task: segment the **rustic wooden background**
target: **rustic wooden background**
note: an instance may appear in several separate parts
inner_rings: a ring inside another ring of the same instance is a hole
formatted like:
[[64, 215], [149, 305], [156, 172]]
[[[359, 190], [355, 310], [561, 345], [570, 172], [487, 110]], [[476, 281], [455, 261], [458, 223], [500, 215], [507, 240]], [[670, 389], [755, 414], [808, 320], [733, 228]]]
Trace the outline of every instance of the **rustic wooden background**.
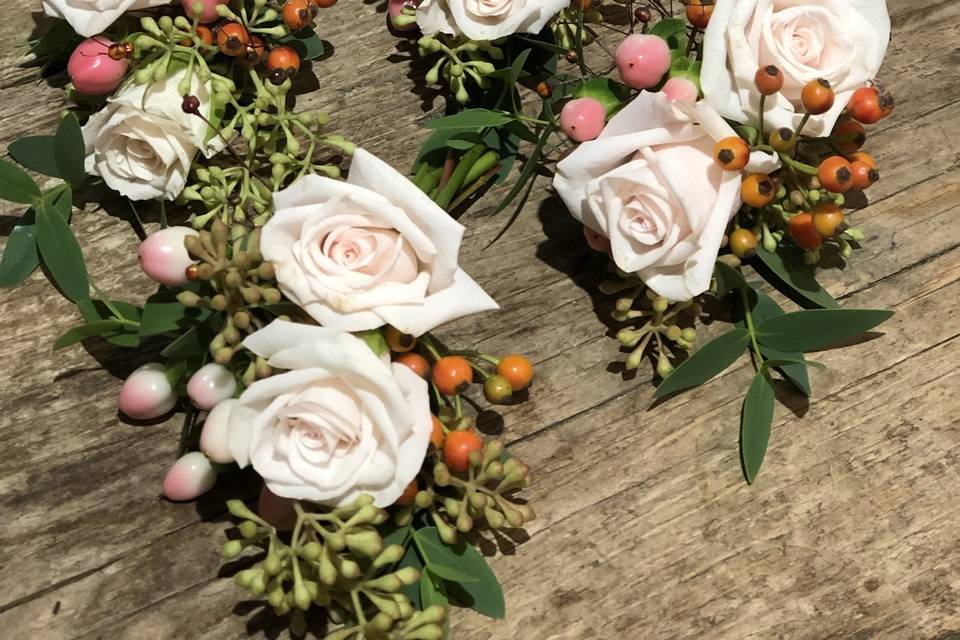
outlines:
[[[956, 523], [960, 504], [960, 400], [958, 396], [960, 248], [957, 220], [960, 209], [960, 53], [960, 5], [950, 0], [890, 0], [895, 33], [883, 75], [899, 98], [897, 114], [877, 127], [869, 143], [882, 165], [884, 179], [870, 191], [870, 206], [853, 216], [869, 238], [847, 268], [821, 275], [832, 294], [851, 307], [892, 307], [898, 312], [877, 338], [816, 356], [830, 368], [814, 375], [814, 402], [791, 411], [779, 406], [767, 463], [755, 487], [743, 484], [737, 454], [738, 413], [750, 373], [746, 361], [703, 388], [649, 410], [652, 392], [648, 372], [626, 380], [616, 367], [617, 347], [601, 317], [608, 303], [593, 297], [598, 265], [558, 201], [544, 188], [536, 192], [513, 231], [491, 249], [482, 250], [504, 222], [477, 209], [469, 215], [462, 263], [502, 304], [504, 312], [457, 322], [441, 333], [452, 342], [473, 342], [493, 354], [517, 348], [533, 356], [538, 374], [532, 402], [504, 411], [504, 433], [512, 449], [537, 471], [530, 495], [540, 514], [522, 544], [504, 546], [491, 561], [505, 587], [509, 619], [495, 623], [468, 612], [455, 612], [452, 637], [467, 640], [497, 637], [529, 640], [643, 638], [946, 638], [960, 628], [960, 548]], [[176, 453], [179, 419], [151, 427], [120, 422], [114, 408], [120, 378], [141, 362], [107, 349], [49, 351], [53, 340], [78, 320], [71, 307], [38, 274], [0, 299], [0, 364], [3, 456], [0, 460], [0, 570], [0, 636], [11, 638], [180, 638], [277, 637], [273, 624], [226, 578], [220, 576], [217, 549], [226, 525], [221, 496], [206, 497], [196, 505], [171, 504], [157, 497], [160, 480]], [[315, 68], [320, 88], [305, 100], [330, 111], [339, 131], [398, 166], [406, 166], [424, 133], [419, 124], [441, 107], [429, 92], [413, 91], [407, 64], [374, 5], [345, 1], [320, 15], [320, 30], [337, 52]], [[21, 1], [1, 0], [3, 49], [0, 54], [0, 149], [23, 133], [52, 131], [62, 103], [60, 93], [38, 77], [19, 46], [38, 19]], [[77, 213], [74, 221], [96, 283], [116, 298], [142, 299], [152, 287], [136, 266], [136, 239], [121, 205]], [[0, 229], [5, 237], [21, 211], [2, 203]]]

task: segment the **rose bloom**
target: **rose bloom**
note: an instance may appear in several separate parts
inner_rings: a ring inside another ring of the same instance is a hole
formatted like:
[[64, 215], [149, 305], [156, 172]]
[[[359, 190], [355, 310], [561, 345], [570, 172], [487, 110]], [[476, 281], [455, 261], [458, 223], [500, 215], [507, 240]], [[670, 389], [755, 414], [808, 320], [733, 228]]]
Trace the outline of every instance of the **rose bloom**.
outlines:
[[[192, 161], [199, 148], [208, 157], [223, 147], [222, 141], [217, 135], [205, 142], [210, 135], [208, 125], [196, 115], [184, 113], [181, 107], [183, 98], [177, 87], [187, 70], [183, 69], [163, 80], [149, 84], [129, 83], [110, 99], [105, 107], [92, 115], [82, 131], [86, 147], [86, 171], [101, 176], [110, 188], [133, 200], [143, 200], [161, 198], [172, 200], [183, 190]], [[200, 99], [201, 111], [209, 120], [212, 110], [211, 87], [194, 77], [191, 93]]]
[[766, 100], [765, 126], [771, 129], [785, 127], [796, 130], [802, 118], [801, 91], [806, 82], [822, 78], [829, 81], [836, 94], [835, 104], [829, 112], [811, 118], [803, 131], [810, 135], [828, 135], [854, 92], [876, 76], [884, 58], [890, 35], [890, 23], [885, 0], [718, 0], [705, 33], [701, 85], [704, 96], [723, 117], [745, 123], [755, 123], [758, 117], [760, 95], [754, 84], [754, 75], [762, 66], [775, 65], [784, 73], [784, 85], [781, 93]]
[[[737, 134], [707, 103], [671, 103], [663, 93], [642, 92], [610, 120], [598, 139], [581, 144], [558, 164], [553, 185], [575, 218], [610, 241], [610, 251], [617, 266], [625, 272], [635, 272], [656, 293], [674, 301], [688, 300], [707, 290], [727, 224], [740, 206], [741, 173], [723, 171], [711, 157], [715, 141]], [[757, 153], [748, 170], [771, 170], [771, 157]]]
[[87, 37], [96, 35], [108, 28], [125, 12], [145, 9], [170, 4], [170, 0], [42, 0], [43, 11], [48, 15], [65, 19], [78, 34]]
[[274, 264], [280, 290], [324, 326], [344, 331], [369, 330], [388, 324], [407, 334], [420, 335], [449, 320], [498, 306], [456, 263], [464, 228], [403, 175], [363, 149], [356, 149], [346, 182], [310, 174], [295, 181], [290, 187], [274, 195], [275, 213], [263, 228], [260, 245], [263, 256]]
[[569, 0], [423, 0], [416, 10], [417, 23], [423, 33], [427, 35], [442, 33], [453, 35], [464, 35], [473, 40], [492, 40], [516, 33], [537, 33], [560, 11], [569, 5]]
[[278, 496], [336, 506], [348, 503], [364, 493], [373, 496], [376, 505], [384, 507], [394, 503], [421, 468], [432, 429], [427, 383], [404, 365], [384, 362], [360, 338], [322, 327], [277, 321], [247, 337], [243, 346], [285, 372], [254, 382], [242, 394], [229, 414], [229, 449], [240, 467], [250, 465], [262, 476], [268, 489]]

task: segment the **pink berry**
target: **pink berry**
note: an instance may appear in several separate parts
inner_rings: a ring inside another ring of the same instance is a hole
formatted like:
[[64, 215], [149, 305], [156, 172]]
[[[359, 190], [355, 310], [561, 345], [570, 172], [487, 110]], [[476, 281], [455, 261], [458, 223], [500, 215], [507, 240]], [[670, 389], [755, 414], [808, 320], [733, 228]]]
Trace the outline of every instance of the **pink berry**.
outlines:
[[224, 464], [233, 462], [234, 458], [229, 445], [229, 420], [230, 414], [237, 401], [236, 399], [228, 399], [217, 404], [209, 413], [204, 421], [199, 442], [200, 450], [213, 462]]
[[697, 101], [698, 95], [698, 90], [695, 84], [691, 81], [685, 78], [679, 77], [669, 78], [661, 90], [667, 97], [670, 102], [688, 102], [693, 103]]
[[202, 367], [192, 375], [187, 385], [187, 394], [191, 401], [200, 409], [209, 411], [223, 401], [232, 397], [237, 387], [236, 379], [231, 371], [222, 365], [215, 363], [211, 363]]
[[165, 374], [165, 369], [161, 364], [151, 363], [143, 366], [134, 371], [123, 383], [118, 399], [118, 407], [121, 412], [131, 418], [138, 420], [150, 420], [164, 415], [173, 409], [177, 401], [177, 396]]
[[182, 7], [187, 17], [192, 18], [195, 14], [195, 5], [199, 4], [203, 6], [200, 18], [200, 23], [210, 23], [216, 21], [220, 17], [217, 12], [217, 5], [226, 5], [229, 0], [181, 0]]
[[284, 531], [292, 529], [296, 522], [296, 514], [294, 509], [292, 500], [278, 496], [270, 491], [265, 485], [259, 496], [258, 508], [257, 512], [260, 517], [280, 531]]
[[389, 0], [388, 5], [388, 15], [391, 26], [398, 31], [408, 31], [416, 29], [418, 25], [415, 21], [408, 24], [398, 25], [393, 20], [399, 15], [405, 7], [416, 9], [419, 4], [419, 0]]
[[566, 103], [560, 113], [560, 126], [564, 133], [574, 141], [581, 142], [592, 140], [598, 137], [604, 128], [606, 112], [602, 104], [594, 98], [585, 97], [572, 100]]
[[67, 71], [76, 90], [80, 93], [93, 96], [110, 94], [119, 86], [128, 68], [128, 60], [124, 58], [117, 60], [112, 59], [108, 53], [110, 46], [115, 43], [101, 35], [86, 39], [77, 46], [70, 56], [67, 67]]
[[608, 238], [588, 226], [584, 226], [583, 231], [588, 244], [593, 250], [601, 252], [609, 252], [612, 247]]
[[162, 490], [163, 495], [172, 501], [183, 501], [192, 500], [209, 491], [215, 485], [217, 474], [210, 462], [202, 453], [194, 451], [186, 454], [177, 460], [169, 469], [163, 481]]
[[631, 34], [617, 48], [615, 57], [620, 76], [624, 83], [636, 89], [647, 89], [658, 84], [671, 65], [671, 56], [669, 48], [665, 40], [657, 36], [648, 34]]
[[150, 277], [158, 282], [171, 286], [184, 285], [187, 281], [185, 270], [194, 262], [190, 257], [184, 245], [184, 241], [187, 236], [195, 236], [199, 234], [192, 228], [179, 226], [162, 229], [150, 235], [141, 244], [139, 250], [139, 257], [142, 270]]

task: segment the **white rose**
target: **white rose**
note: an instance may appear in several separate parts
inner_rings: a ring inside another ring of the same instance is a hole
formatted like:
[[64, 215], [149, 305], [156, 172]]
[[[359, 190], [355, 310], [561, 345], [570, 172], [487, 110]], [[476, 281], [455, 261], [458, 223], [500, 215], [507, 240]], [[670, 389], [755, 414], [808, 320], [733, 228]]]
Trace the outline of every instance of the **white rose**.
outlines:
[[267, 359], [272, 367], [288, 371], [252, 383], [229, 412], [229, 449], [241, 468], [251, 464], [271, 492], [281, 497], [318, 502], [333, 506], [349, 503], [362, 494], [370, 494], [381, 508], [393, 504], [420, 469], [427, 449], [432, 426], [427, 383], [404, 365], [383, 363], [364, 342], [354, 336], [321, 327], [276, 321], [245, 339], [244, 347]]
[[[707, 290], [727, 223], [740, 206], [741, 173], [723, 171], [711, 157], [715, 142], [736, 133], [707, 103], [670, 103], [665, 94], [643, 92], [611, 119], [598, 139], [581, 144], [557, 165], [554, 186], [576, 219], [610, 239], [612, 257], [621, 271], [637, 272], [642, 280], [660, 295], [674, 301], [687, 300]], [[749, 171], [771, 163], [770, 156], [757, 155]]]
[[153, 7], [170, 4], [170, 0], [42, 0], [44, 12], [48, 15], [65, 19], [78, 34], [87, 37], [96, 35], [108, 28], [125, 12], [146, 9]]
[[417, 24], [425, 35], [434, 35], [440, 33], [455, 35], [464, 35], [473, 40], [492, 40], [516, 33], [537, 33], [560, 11], [569, 5], [569, 0], [423, 0], [416, 10]]
[[275, 265], [277, 282], [285, 295], [324, 326], [343, 331], [369, 330], [389, 324], [406, 333], [420, 335], [445, 322], [464, 315], [497, 308], [496, 303], [456, 264], [464, 229], [401, 173], [362, 149], [355, 150], [347, 181], [311, 175], [298, 179], [290, 187], [273, 195], [275, 212], [263, 229], [260, 246], [264, 257]]
[[[101, 176], [110, 188], [133, 200], [143, 200], [161, 198], [172, 200], [182, 191], [196, 151], [201, 148], [208, 157], [224, 146], [218, 135], [205, 142], [209, 127], [199, 116], [182, 111], [183, 97], [177, 88], [187, 70], [183, 69], [163, 80], [149, 84], [128, 83], [110, 99], [102, 110], [93, 114], [82, 130], [86, 148], [86, 171]], [[200, 100], [200, 112], [210, 120], [212, 109], [211, 86], [200, 82], [194, 75], [190, 92]]]
[[803, 85], [810, 81], [822, 78], [829, 81], [836, 94], [835, 106], [827, 113], [812, 117], [804, 130], [807, 134], [820, 136], [829, 134], [854, 91], [876, 76], [884, 58], [890, 35], [890, 23], [885, 0], [718, 0], [705, 34], [701, 84], [704, 96], [722, 116], [739, 122], [757, 123], [760, 95], [753, 82], [758, 68], [774, 64], [783, 71], [785, 83], [780, 94], [766, 100], [765, 127], [797, 129], [802, 117], [800, 95]]

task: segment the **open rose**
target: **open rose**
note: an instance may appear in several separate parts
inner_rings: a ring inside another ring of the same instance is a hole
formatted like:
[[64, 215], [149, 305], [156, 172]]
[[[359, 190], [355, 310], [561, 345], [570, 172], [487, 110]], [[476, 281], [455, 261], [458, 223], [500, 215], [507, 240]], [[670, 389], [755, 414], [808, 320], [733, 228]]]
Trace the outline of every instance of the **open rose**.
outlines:
[[244, 341], [245, 348], [267, 359], [272, 367], [288, 371], [255, 382], [245, 389], [229, 415], [229, 450], [241, 468], [251, 464], [271, 492], [281, 497], [313, 501], [333, 506], [349, 503], [363, 493], [372, 495], [377, 506], [384, 507], [394, 503], [421, 468], [432, 429], [427, 383], [404, 365], [384, 363], [360, 338], [325, 328], [276, 320]]
[[[706, 102], [671, 104], [665, 94], [643, 92], [612, 118], [598, 139], [583, 143], [558, 164], [553, 185], [576, 219], [609, 239], [613, 260], [622, 271], [635, 272], [658, 294], [674, 301], [687, 300], [706, 291], [727, 224], [740, 205], [741, 173], [723, 171], [711, 157], [715, 142], [736, 133]], [[769, 164], [771, 157], [759, 155], [750, 171]]]
[[422, 0], [416, 11], [417, 23], [426, 36], [441, 33], [466, 36], [474, 40], [492, 40], [516, 33], [538, 33], [554, 15], [569, 5], [569, 0]]
[[822, 78], [829, 81], [837, 96], [834, 106], [828, 113], [810, 118], [804, 132], [813, 135], [828, 135], [854, 91], [876, 76], [883, 60], [890, 35], [890, 23], [885, 0], [718, 0], [705, 34], [701, 85], [704, 96], [722, 116], [741, 122], [755, 122], [758, 116], [760, 95], [754, 85], [756, 70], [767, 65], [776, 65], [784, 73], [784, 85], [780, 94], [766, 100], [765, 125], [770, 128], [797, 128], [802, 117], [800, 95], [803, 85], [810, 81]]
[[405, 333], [420, 335], [445, 322], [464, 315], [497, 308], [496, 303], [456, 264], [464, 229], [409, 180], [370, 153], [357, 148], [346, 181], [311, 175], [298, 179], [288, 189], [274, 194], [275, 213], [262, 230], [261, 249], [264, 257], [275, 265], [277, 281], [284, 294], [324, 326], [344, 331], [368, 330], [389, 324]]
[[100, 33], [109, 27], [125, 12], [139, 10], [169, 4], [171, 0], [42, 0], [43, 11], [48, 15], [65, 19], [78, 34], [87, 37], [93, 36]]
[[[202, 149], [207, 157], [223, 147], [222, 142], [217, 136], [207, 141], [209, 126], [197, 115], [184, 113], [182, 106], [183, 97], [177, 87], [188, 71], [184, 69], [164, 79], [150, 84], [129, 83], [109, 100], [105, 107], [92, 115], [82, 130], [86, 148], [86, 171], [101, 176], [109, 187], [134, 201], [161, 198], [172, 200], [183, 190], [192, 161], [198, 149]], [[208, 119], [212, 117], [211, 87], [193, 77], [191, 91], [200, 101], [200, 110]]]

